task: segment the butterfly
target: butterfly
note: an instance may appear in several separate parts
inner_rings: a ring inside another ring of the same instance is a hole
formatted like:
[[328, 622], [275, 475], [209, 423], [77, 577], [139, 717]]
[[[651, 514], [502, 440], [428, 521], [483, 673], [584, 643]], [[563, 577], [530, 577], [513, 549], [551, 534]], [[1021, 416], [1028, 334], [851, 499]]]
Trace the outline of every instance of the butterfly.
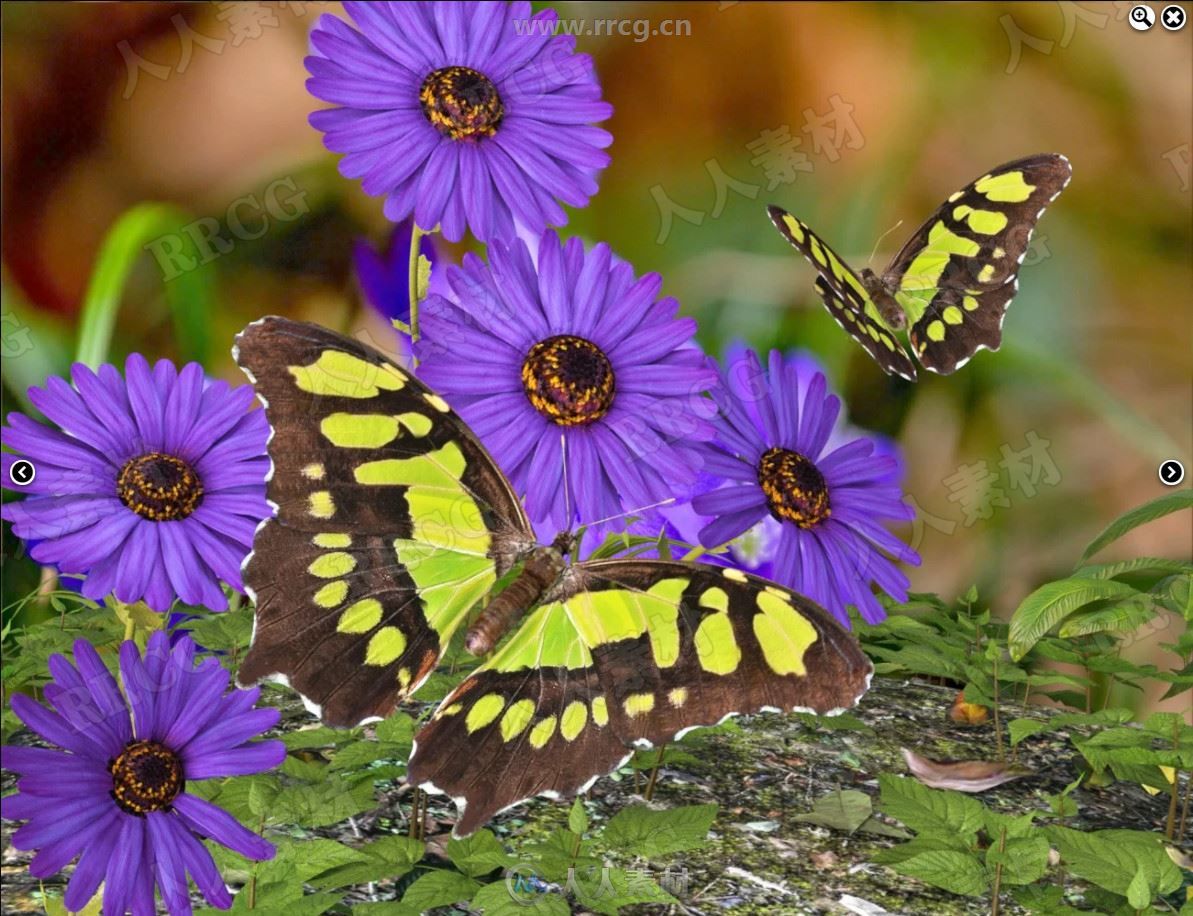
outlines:
[[1040, 154], [1010, 162], [989, 172], [950, 196], [913, 235], [879, 276], [866, 267], [857, 273], [805, 224], [777, 206], [767, 207], [774, 226], [818, 271], [815, 287], [835, 321], [859, 342], [886, 372], [915, 382], [917, 369], [895, 333], [907, 329], [912, 351], [926, 369], [947, 376], [963, 366], [980, 349], [998, 350], [1001, 344], [1002, 325], [1008, 305], [1018, 289], [1018, 272], [1038, 219], [1071, 179], [1071, 164], [1060, 154]]
[[856, 703], [868, 686], [873, 668], [852, 636], [826, 611], [798, 593], [733, 569], [681, 562], [624, 558], [572, 563], [575, 538], [565, 533], [548, 546], [538, 543], [518, 496], [474, 433], [444, 400], [376, 349], [318, 326], [270, 316], [248, 326], [238, 337], [233, 355], [254, 385], [271, 425], [269, 498], [277, 510], [257, 531], [242, 574], [256, 611], [253, 639], [238, 675], [243, 685], [270, 677], [290, 684], [329, 726], [351, 726], [389, 714], [424, 683], [459, 630], [467, 651], [486, 657], [441, 703], [417, 735], [407, 772], [410, 783], [453, 797], [460, 812], [455, 834], [468, 835], [501, 810], [536, 795], [556, 797], [577, 793], [624, 763], [636, 747], [658, 746], [694, 727], [715, 724], [730, 715], [774, 709], [832, 714]]

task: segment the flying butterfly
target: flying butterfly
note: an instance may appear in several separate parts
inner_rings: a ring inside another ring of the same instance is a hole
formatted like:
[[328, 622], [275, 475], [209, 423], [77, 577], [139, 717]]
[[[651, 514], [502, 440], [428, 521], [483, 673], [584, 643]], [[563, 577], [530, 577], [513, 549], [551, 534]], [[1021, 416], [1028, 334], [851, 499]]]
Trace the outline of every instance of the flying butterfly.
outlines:
[[832, 316], [889, 373], [915, 382], [917, 369], [895, 333], [907, 329], [912, 351], [926, 369], [946, 376], [958, 370], [980, 349], [998, 350], [1001, 344], [1002, 326], [1008, 305], [1018, 289], [1018, 271], [1038, 219], [1071, 179], [1071, 164], [1060, 154], [1039, 154], [1001, 165], [950, 196], [904, 245], [880, 276], [866, 268], [857, 273], [805, 224], [777, 206], [767, 208], [772, 222], [787, 241], [808, 259], [819, 274], [814, 285]]
[[442, 399], [379, 351], [318, 326], [270, 316], [247, 327], [238, 337], [234, 356], [255, 387], [271, 425], [269, 497], [277, 513], [258, 528], [243, 577], [257, 608], [252, 644], [238, 675], [243, 684], [270, 677], [288, 682], [329, 725], [350, 726], [388, 714], [413, 694], [434, 669], [454, 634], [465, 628], [464, 648], [486, 659], [445, 698], [417, 736], [407, 773], [411, 783], [452, 796], [459, 810], [456, 835], [470, 834], [499, 811], [537, 794], [556, 797], [581, 791], [625, 761], [636, 747], [658, 746], [689, 729], [761, 709], [838, 712], [860, 699], [873, 669], [855, 641], [829, 613], [796, 592], [735, 570], [690, 563], [628, 559], [568, 562], [575, 538], [563, 534], [549, 547], [538, 543], [517, 494], [472, 431]]

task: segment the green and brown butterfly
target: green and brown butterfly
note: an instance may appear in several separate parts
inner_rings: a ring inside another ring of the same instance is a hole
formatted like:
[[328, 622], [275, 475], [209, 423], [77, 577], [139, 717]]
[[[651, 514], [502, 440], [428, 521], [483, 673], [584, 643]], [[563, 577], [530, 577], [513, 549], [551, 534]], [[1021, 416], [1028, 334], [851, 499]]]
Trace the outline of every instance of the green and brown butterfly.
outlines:
[[889, 373], [915, 382], [917, 369], [896, 335], [906, 329], [913, 353], [927, 370], [946, 375], [964, 366], [979, 349], [999, 350], [1005, 313], [1018, 288], [1018, 273], [1038, 219], [1071, 179], [1071, 164], [1060, 154], [1039, 154], [999, 166], [950, 196], [912, 236], [880, 276], [865, 267], [858, 273], [802, 222], [776, 205], [767, 208], [772, 222], [787, 241], [806, 257], [819, 274], [814, 285], [833, 318]]
[[488, 656], [442, 702], [417, 737], [407, 773], [411, 783], [452, 796], [459, 809], [456, 835], [470, 834], [500, 810], [536, 795], [556, 797], [577, 793], [624, 762], [636, 747], [658, 746], [692, 728], [759, 710], [805, 710], [828, 715], [855, 704], [867, 688], [873, 669], [854, 639], [828, 612], [791, 590], [732, 569], [690, 563], [631, 559], [568, 562], [575, 539], [563, 534], [550, 546], [538, 544], [518, 496], [475, 435], [444, 400], [376, 349], [317, 326], [271, 317], [250, 325], [237, 337], [236, 359], [254, 384], [271, 426], [269, 497], [277, 512], [258, 529], [243, 575], [256, 607], [254, 635], [238, 676], [243, 684], [269, 678], [286, 681], [331, 726], [349, 726], [388, 715], [422, 685], [459, 631], [469, 653]]

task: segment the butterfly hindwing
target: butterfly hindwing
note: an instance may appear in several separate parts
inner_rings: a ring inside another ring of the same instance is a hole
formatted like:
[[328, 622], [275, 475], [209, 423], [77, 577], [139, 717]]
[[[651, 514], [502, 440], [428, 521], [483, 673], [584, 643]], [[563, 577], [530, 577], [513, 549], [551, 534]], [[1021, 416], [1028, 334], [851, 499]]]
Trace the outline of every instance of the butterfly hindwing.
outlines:
[[379, 351], [317, 326], [268, 317], [249, 326], [237, 339], [236, 359], [253, 381], [273, 431], [268, 449], [273, 465], [267, 496], [277, 507], [276, 517], [262, 524], [244, 569], [245, 583], [256, 601], [255, 636], [238, 675], [243, 683], [279, 675], [320, 710], [328, 724], [349, 725], [388, 713], [432, 671], [452, 633], [533, 536], [517, 497], [474, 435], [445, 402]]
[[734, 570], [684, 563], [637, 560], [610, 560], [574, 565], [565, 576], [559, 595], [540, 606], [494, 655], [448, 696], [418, 736], [409, 769], [410, 780], [453, 796], [462, 810], [456, 832], [466, 835], [500, 810], [536, 794], [564, 795], [577, 792], [624, 761], [635, 747], [658, 746], [688, 729], [717, 723], [729, 715], [771, 709], [833, 713], [854, 704], [866, 690], [872, 668], [857, 644], [829, 613], [792, 591]]
[[883, 320], [879, 311], [858, 276], [824, 241], [799, 220], [777, 206], [769, 206], [768, 212], [773, 223], [786, 240], [807, 259], [818, 272], [816, 288], [829, 312], [841, 327], [863, 346], [884, 370], [912, 381], [916, 380], [916, 371], [902, 344]]
[[909, 333], [913, 351], [928, 370], [950, 375], [980, 349], [997, 350], [1001, 343], [1001, 329], [1006, 310], [1018, 287], [1017, 275], [1038, 219], [1071, 179], [1071, 164], [1062, 154], [1041, 154], [1010, 162], [993, 170], [952, 195], [919, 229], [892, 260], [881, 280], [906, 304], [913, 320]]

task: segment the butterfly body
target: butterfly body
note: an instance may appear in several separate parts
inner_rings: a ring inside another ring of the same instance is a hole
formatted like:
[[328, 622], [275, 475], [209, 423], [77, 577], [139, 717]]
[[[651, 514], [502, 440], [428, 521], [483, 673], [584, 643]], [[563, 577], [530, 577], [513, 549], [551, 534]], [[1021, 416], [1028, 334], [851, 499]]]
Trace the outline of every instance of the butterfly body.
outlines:
[[349, 726], [388, 715], [427, 679], [457, 632], [463, 630], [465, 648], [486, 658], [445, 698], [417, 736], [408, 769], [409, 782], [451, 795], [461, 812], [456, 834], [471, 833], [497, 812], [530, 796], [574, 794], [624, 761], [635, 747], [659, 745], [692, 728], [762, 709], [838, 712], [856, 703], [867, 688], [873, 668], [854, 640], [827, 611], [795, 592], [736, 570], [691, 563], [629, 559], [565, 562], [575, 543], [565, 534], [548, 546], [538, 544], [516, 492], [466, 424], [416, 377], [373, 348], [314, 325], [267, 317], [245, 329], [237, 339], [236, 360], [253, 381], [271, 424], [269, 497], [278, 511], [259, 528], [242, 572], [256, 607], [253, 641], [237, 675], [243, 684], [270, 677], [289, 683], [328, 725]]
[[867, 268], [856, 272], [805, 224], [777, 206], [767, 208], [775, 227], [817, 270], [816, 288], [831, 315], [889, 373], [914, 381], [917, 376], [915, 364], [893, 332], [907, 330], [912, 352], [924, 367], [940, 374], [950, 374], [967, 363], [979, 349], [999, 349], [1006, 309], [1018, 288], [1018, 272], [1038, 219], [1069, 182], [1072, 168], [1064, 155], [1042, 154], [1003, 164], [950, 196], [904, 245], [880, 276]]

